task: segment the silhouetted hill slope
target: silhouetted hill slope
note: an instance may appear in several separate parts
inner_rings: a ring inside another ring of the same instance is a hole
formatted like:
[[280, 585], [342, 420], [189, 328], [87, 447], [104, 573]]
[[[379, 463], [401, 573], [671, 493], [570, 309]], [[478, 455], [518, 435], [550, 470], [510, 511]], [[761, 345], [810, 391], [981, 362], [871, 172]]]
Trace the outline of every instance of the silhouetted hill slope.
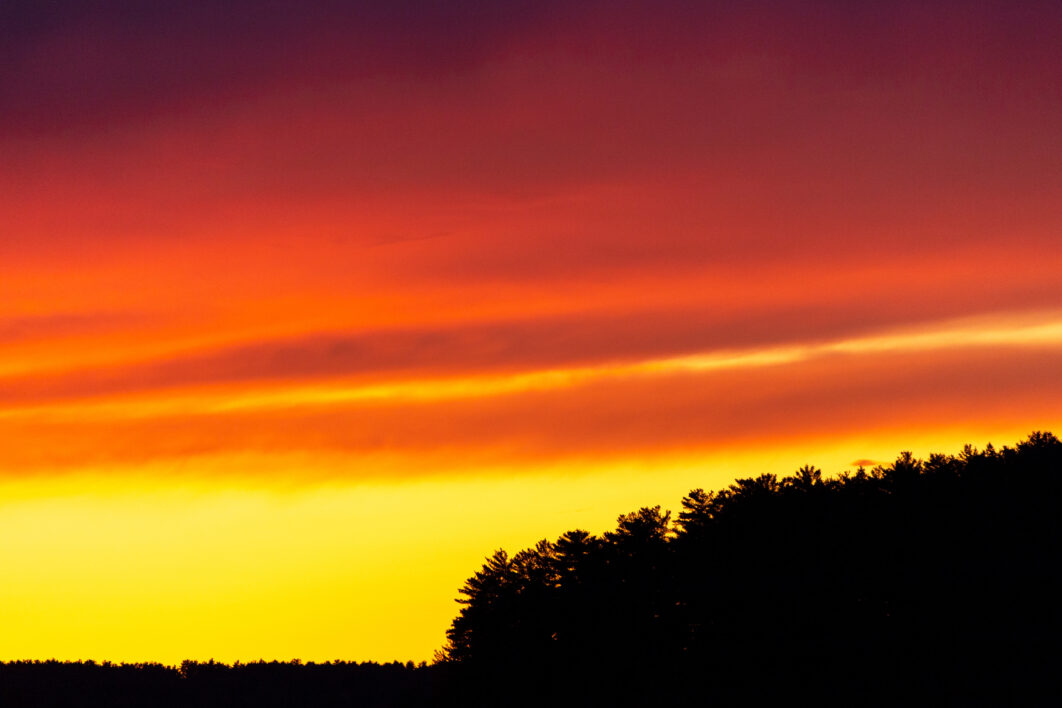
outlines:
[[978, 450], [968, 447], [956, 456], [934, 455], [924, 462], [904, 452], [893, 465], [828, 479], [809, 466], [782, 480], [770, 474], [739, 480], [721, 492], [692, 491], [675, 520], [655, 506], [619, 517], [617, 529], [598, 537], [576, 530], [511, 556], [500, 550], [461, 588], [463, 606], [449, 631], [445, 658], [460, 668], [464, 696], [479, 705], [496, 705], [501, 695], [510, 703], [562, 705], [635, 704], [643, 700], [730, 704], [806, 700], [854, 704], [938, 703], [968, 705], [1062, 696], [1058, 690], [1062, 445], [1052, 434], [1036, 433], [1013, 448]]

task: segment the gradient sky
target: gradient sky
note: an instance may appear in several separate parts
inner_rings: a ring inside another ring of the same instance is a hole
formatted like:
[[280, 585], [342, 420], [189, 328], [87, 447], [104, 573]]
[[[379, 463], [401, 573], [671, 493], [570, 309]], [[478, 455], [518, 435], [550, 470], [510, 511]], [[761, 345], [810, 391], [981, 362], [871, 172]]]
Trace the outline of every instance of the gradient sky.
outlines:
[[0, 658], [428, 660], [456, 611], [456, 589], [497, 546], [515, 550], [577, 526], [600, 533], [620, 513], [651, 503], [674, 509], [692, 487], [722, 487], [736, 476], [816, 464], [831, 472], [890, 461], [900, 449], [954, 452], [961, 444], [1012, 443], [1035, 429], [1062, 429], [1062, 7], [1056, 2], [407, 2], [103, 2], [0, 3], [0, 627]]

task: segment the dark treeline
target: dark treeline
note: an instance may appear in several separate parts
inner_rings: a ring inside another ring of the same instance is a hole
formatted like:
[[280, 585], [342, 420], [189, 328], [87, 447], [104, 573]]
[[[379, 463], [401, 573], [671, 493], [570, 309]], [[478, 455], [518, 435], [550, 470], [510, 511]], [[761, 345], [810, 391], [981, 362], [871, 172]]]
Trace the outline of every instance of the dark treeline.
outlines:
[[740, 480], [720, 492], [692, 491], [675, 519], [657, 506], [621, 516], [616, 529], [599, 537], [578, 529], [510, 556], [500, 550], [463, 586], [463, 606], [449, 633], [444, 658], [460, 668], [463, 697], [475, 705], [636, 705], [664, 700], [679, 705], [791, 703], [1009, 705], [1031, 702], [1062, 706], [1059, 621], [1062, 581], [1062, 443], [1050, 433], [1035, 433], [1015, 447], [979, 451], [967, 446], [958, 456], [933, 455], [923, 462], [904, 452], [893, 464], [829, 479], [809, 466], [782, 480], [771, 474]]
[[179, 668], [153, 663], [126, 664], [86, 662], [61, 662], [52, 660], [0, 663], [0, 706], [66, 707], [88, 706], [164, 708], [302, 706], [324, 708], [362, 706], [370, 708], [429, 706], [446, 702], [439, 687], [438, 674], [446, 669], [409, 663], [340, 662], [314, 663], [264, 661], [227, 665], [223, 663], [184, 661]]
[[918, 460], [904, 452], [893, 464], [828, 478], [811, 466], [781, 479], [772, 474], [737, 481], [724, 491], [692, 490], [675, 517], [655, 506], [620, 516], [616, 529], [599, 536], [577, 529], [513, 555], [498, 550], [461, 590], [461, 608], [434, 665], [258, 663], [232, 665], [186, 662], [181, 666], [32, 662], [0, 663], [0, 705], [217, 706], [447, 706], [756, 705], [765, 703], [871, 705], [1056, 705], [1062, 695], [1059, 600], [1062, 591], [1062, 443], [1050, 433], [1035, 433], [1014, 447], [975, 449]]

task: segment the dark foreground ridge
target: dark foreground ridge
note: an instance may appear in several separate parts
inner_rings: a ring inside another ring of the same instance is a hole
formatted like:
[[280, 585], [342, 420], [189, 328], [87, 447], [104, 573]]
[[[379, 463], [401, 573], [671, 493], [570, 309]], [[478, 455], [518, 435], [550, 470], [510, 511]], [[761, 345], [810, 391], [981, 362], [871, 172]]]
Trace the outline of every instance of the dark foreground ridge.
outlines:
[[828, 478], [809, 466], [782, 480], [771, 474], [741, 480], [720, 492], [691, 491], [676, 518], [656, 506], [621, 516], [616, 529], [599, 537], [577, 529], [511, 556], [498, 550], [461, 590], [463, 606], [434, 665], [254, 663], [232, 666], [187, 662], [181, 667], [19, 661], [0, 666], [0, 706], [112, 705], [117, 706], [525, 706], [833, 704], [856, 705], [1058, 705], [1062, 692], [1059, 598], [1062, 592], [1062, 443], [1050, 433], [1035, 433], [1015, 447], [964, 450], [956, 456], [934, 455], [922, 462], [903, 452], [894, 464]]

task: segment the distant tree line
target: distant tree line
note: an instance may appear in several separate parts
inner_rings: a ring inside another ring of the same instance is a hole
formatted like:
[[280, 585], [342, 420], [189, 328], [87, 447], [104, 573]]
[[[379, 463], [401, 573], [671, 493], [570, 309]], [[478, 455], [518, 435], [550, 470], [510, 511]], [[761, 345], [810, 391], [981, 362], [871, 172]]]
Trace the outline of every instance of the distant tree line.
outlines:
[[352, 708], [401, 708], [440, 705], [448, 701], [439, 688], [438, 668], [411, 663], [338, 662], [316, 663], [261, 661], [229, 665], [213, 661], [204, 662], [184, 661], [179, 668], [155, 663], [68, 662], [52, 661], [19, 661], [0, 664], [0, 707], [66, 708], [87, 707], [171, 708], [230, 707]]
[[1061, 705], [1062, 663], [1062, 443], [1053, 434], [1036, 432], [1014, 447], [965, 448], [957, 455], [932, 455], [924, 461], [903, 452], [894, 463], [829, 478], [810, 466], [782, 479], [770, 474], [739, 480], [721, 491], [692, 490], [676, 516], [655, 506], [620, 516], [615, 529], [599, 536], [579, 529], [511, 555], [500, 549], [459, 589], [461, 608], [433, 665], [257, 662], [233, 665], [187, 661], [179, 667], [81, 662], [14, 662], [0, 665], [0, 706], [441, 706], [842, 705]]

